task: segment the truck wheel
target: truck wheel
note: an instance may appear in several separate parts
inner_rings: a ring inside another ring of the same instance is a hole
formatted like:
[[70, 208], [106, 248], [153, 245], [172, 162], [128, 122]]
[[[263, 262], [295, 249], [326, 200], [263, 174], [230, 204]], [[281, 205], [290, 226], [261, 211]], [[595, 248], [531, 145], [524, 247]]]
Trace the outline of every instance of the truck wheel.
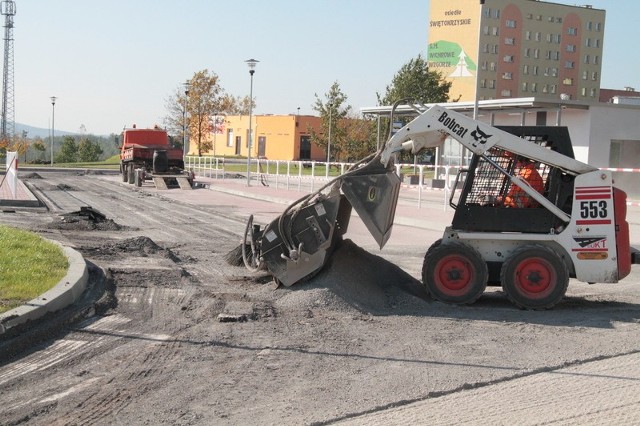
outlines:
[[129, 163], [127, 168], [128, 182], [129, 184], [133, 184], [135, 181], [135, 167], [133, 163]]
[[121, 163], [120, 166], [121, 175], [122, 179], [122, 182], [127, 182], [128, 180], [128, 173], [127, 164]]
[[568, 267], [558, 254], [549, 247], [537, 244], [529, 244], [521, 247], [508, 257], [502, 266], [500, 276], [503, 289], [512, 303], [523, 309], [538, 310], [549, 309], [558, 303], [565, 295], [569, 281], [569, 274]]
[[430, 247], [425, 257], [422, 272], [423, 281], [427, 289], [435, 299], [443, 302], [455, 304], [470, 304], [475, 302], [482, 294], [486, 288], [488, 277], [488, 269], [486, 263], [475, 249], [465, 244], [458, 242], [443, 243], [439, 240]]

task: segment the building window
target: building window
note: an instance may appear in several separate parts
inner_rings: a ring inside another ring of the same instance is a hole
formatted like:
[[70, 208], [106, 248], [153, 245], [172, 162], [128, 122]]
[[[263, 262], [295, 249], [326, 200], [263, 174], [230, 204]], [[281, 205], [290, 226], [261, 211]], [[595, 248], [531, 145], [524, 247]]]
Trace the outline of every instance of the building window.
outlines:
[[489, 88], [491, 89], [495, 89], [495, 80], [489, 80]]
[[559, 51], [555, 51], [553, 57], [554, 60], [559, 60], [560, 58], [560, 53]]
[[527, 40], [531, 40], [531, 31], [526, 31], [525, 34], [525, 39]]
[[524, 57], [530, 57], [530, 48], [525, 48], [524, 51]]
[[486, 8], [485, 10], [484, 8], [484, 16], [488, 18], [489, 16], [490, 18], [491, 10], [490, 8]]
[[566, 45], [566, 51], [569, 52], [575, 52], [576, 50], [576, 46], [571, 44], [567, 44], [569, 45]]
[[581, 89], [581, 96], [585, 97], [586, 95], [586, 89], [587, 88], [583, 87]]
[[573, 79], [571, 78], [567, 78], [563, 79], [563, 84], [567, 86], [569, 86], [573, 85]]
[[512, 78], [512, 73], [510, 72], [505, 72], [504, 74], [503, 72], [502, 78], [506, 80], [511, 80]]
[[537, 15], [536, 18], [536, 20], [541, 21], [542, 19], [542, 15]]
[[598, 73], [596, 72], [592, 72], [592, 73], [591, 77], [592, 81], [596, 81], [598, 78]]
[[522, 92], [527, 92], [528, 90], [528, 86], [527, 82], [523, 82], [522, 85]]
[[552, 38], [552, 35], [551, 34], [547, 34], [546, 38], [547, 42], [551, 42]]
[[495, 19], [499, 19], [500, 17], [500, 10], [498, 9], [494, 9], [493, 12], [493, 16]]
[[483, 53], [488, 53], [489, 51], [489, 46], [488, 44], [484, 44], [483, 47]]
[[595, 30], [597, 31], [601, 31], [601, 26], [603, 25], [599, 22], [598, 21], [595, 25]]
[[573, 61], [566, 61], [565, 64], [565, 68], [569, 69], [573, 69], [575, 65]]
[[529, 12], [526, 16], [527, 19], [532, 19], [533, 17], [534, 16], [530, 13]]
[[513, 56], [508, 55], [504, 56], [503, 61], [504, 59], [504, 62], [510, 63], [514, 62], [514, 56]]
[[590, 91], [590, 96], [592, 97], [596, 97], [596, 90], [595, 88], [591, 88]]
[[539, 69], [537, 65], [534, 65], [532, 68], [532, 73], [535, 77], [536, 76], [538, 75], [538, 71]]
[[595, 42], [595, 46], [596, 48], [600, 48], [600, 39], [596, 39]]
[[491, 48], [491, 53], [496, 54], [497, 54], [499, 49], [498, 50], [498, 45], [492, 45]]
[[498, 36], [499, 34], [499, 28], [497, 27], [492, 27], [492, 32], [493, 36]]
[[501, 96], [506, 97], [510, 97], [511, 95], [511, 91], [507, 89], [501, 91]]
[[535, 59], [539, 59], [539, 49], [534, 49], [534, 57]]
[[491, 62], [490, 65], [490, 70], [492, 71], [496, 71], [496, 64], [495, 62]]
[[227, 129], [227, 146], [232, 148], [234, 140], [233, 129]]
[[554, 67], [552, 67], [551, 70], [551, 74], [553, 77], [557, 77], [558, 73], [558, 69]]
[[583, 75], [582, 78], [583, 80], [587, 80], [588, 78], [588, 71], [583, 71]]
[[573, 36], [577, 35], [577, 28], [572, 27], [568, 27], [570, 28], [567, 28], [567, 34], [569, 35], [573, 35]]
[[531, 83], [531, 92], [537, 92], [537, 83]]
[[589, 64], [590, 62], [590, 54], [589, 56], [588, 54], [584, 56], [584, 62], [585, 64]]
[[507, 28], [516, 28], [516, 21], [514, 20], [506, 20], [505, 24]]
[[561, 23], [563, 22], [563, 18], [561, 17], [556, 17], [555, 20], [556, 23]]
[[593, 26], [593, 22], [591, 21], [589, 21], [587, 25], [587, 29], [590, 31], [592, 30]]
[[515, 45], [515, 38], [505, 38], [504, 42], [506, 46], [507, 45]]
[[481, 69], [484, 71], [488, 70], [487, 69], [487, 61], [483, 61], [481, 65]]
[[542, 92], [546, 94], [548, 93], [549, 89], [548, 85], [546, 83], [543, 87]]
[[541, 38], [542, 36], [540, 32], [536, 32], [535, 35], [535, 41], [541, 41]]
[[593, 59], [593, 63], [597, 65], [598, 63], [599, 65], [599, 56], [597, 55], [595, 55]]
[[482, 88], [486, 88], [487, 85], [486, 80], [487, 79], [482, 79], [480, 82], [480, 87]]
[[556, 86], [555, 84], [550, 86], [550, 91], [553, 95], [554, 94], [557, 92], [557, 84]]
[[489, 35], [489, 26], [484, 26], [483, 29], [483, 34], [485, 35]]

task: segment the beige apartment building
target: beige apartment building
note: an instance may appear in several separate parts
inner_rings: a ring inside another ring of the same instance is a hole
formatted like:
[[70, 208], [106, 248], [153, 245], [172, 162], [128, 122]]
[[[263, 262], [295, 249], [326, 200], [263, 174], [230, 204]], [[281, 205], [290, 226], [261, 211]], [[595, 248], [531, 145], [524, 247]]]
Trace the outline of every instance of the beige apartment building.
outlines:
[[547, 99], [598, 101], [604, 37], [605, 11], [586, 6], [573, 6], [535, 0], [430, 0], [428, 61], [430, 70], [439, 71], [452, 85], [450, 92], [451, 100], [470, 101], [476, 97], [480, 100], [532, 97]]

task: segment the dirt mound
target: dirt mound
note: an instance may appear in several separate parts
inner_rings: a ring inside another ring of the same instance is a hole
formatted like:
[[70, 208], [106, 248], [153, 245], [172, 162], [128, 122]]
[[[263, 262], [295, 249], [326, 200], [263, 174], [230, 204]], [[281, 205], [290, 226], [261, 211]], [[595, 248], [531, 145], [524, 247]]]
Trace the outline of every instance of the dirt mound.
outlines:
[[55, 186], [60, 190], [65, 191], [72, 191], [76, 190], [72, 187], [66, 184], [61, 183]]
[[33, 172], [29, 172], [31, 173], [20, 174], [20, 179], [43, 179], [42, 176], [37, 173]]
[[376, 315], [391, 315], [424, 311], [429, 296], [421, 283], [395, 265], [380, 257], [374, 255], [359, 247], [352, 240], [345, 240], [339, 244], [325, 268], [317, 275], [305, 283], [297, 284], [290, 289], [290, 293], [280, 299], [277, 303], [277, 307], [288, 308], [312, 309], [316, 307], [330, 308], [334, 310], [356, 310]]
[[120, 225], [112, 220], [110, 218], [100, 222], [95, 222], [86, 218], [78, 217], [62, 217], [60, 221], [52, 222], [46, 226], [47, 229], [66, 230], [71, 231], [75, 230], [82, 231], [113, 231], [130, 230], [131, 228], [126, 226]]
[[92, 257], [101, 257], [105, 258], [120, 257], [124, 254], [140, 257], [161, 257], [166, 258], [176, 263], [180, 263], [181, 259], [176, 256], [170, 249], [165, 249], [146, 236], [140, 236], [116, 242], [112, 241], [106, 242], [94, 247], [83, 247], [81, 251]]

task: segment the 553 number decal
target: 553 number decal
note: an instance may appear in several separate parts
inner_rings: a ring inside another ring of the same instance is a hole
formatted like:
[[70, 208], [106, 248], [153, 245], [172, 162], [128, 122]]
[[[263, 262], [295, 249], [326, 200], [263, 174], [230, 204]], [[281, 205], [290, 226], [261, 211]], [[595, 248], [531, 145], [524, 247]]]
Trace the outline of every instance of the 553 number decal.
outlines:
[[589, 201], [580, 201], [580, 214], [581, 218], [585, 219], [590, 218], [594, 219], [597, 218], [606, 218], [608, 215], [608, 206], [607, 201], [601, 200], [600, 201], [594, 200]]

